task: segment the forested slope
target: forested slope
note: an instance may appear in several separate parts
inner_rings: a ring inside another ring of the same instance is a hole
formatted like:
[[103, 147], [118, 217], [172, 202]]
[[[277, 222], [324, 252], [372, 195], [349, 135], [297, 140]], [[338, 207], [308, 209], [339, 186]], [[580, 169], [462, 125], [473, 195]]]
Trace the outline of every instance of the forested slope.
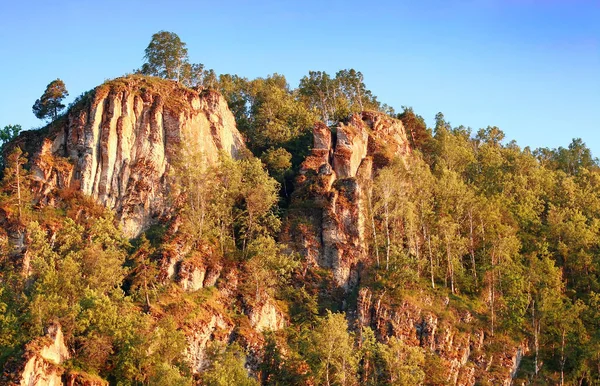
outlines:
[[281, 74], [252, 80], [233, 75], [207, 77], [193, 89], [174, 81], [138, 74], [109, 81], [84, 95], [62, 116], [41, 130], [26, 132], [3, 147], [3, 177], [0, 186], [0, 357], [3, 384], [22, 384], [35, 377], [67, 384], [172, 385], [358, 385], [593, 384], [600, 379], [599, 251], [600, 235], [600, 169], [583, 142], [575, 139], [567, 148], [531, 150], [506, 140], [497, 126], [476, 130], [451, 126], [440, 112], [432, 129], [409, 107], [398, 114], [376, 100], [357, 71], [344, 69], [333, 77], [323, 72], [311, 72], [293, 89]]

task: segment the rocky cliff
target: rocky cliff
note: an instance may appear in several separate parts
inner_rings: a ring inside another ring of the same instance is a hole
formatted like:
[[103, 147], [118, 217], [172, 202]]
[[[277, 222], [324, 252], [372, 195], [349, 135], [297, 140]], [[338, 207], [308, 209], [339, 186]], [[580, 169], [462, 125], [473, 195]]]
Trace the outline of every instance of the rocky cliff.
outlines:
[[84, 373], [65, 368], [64, 363], [70, 359], [71, 355], [66, 345], [60, 324], [53, 324], [48, 327], [46, 335], [27, 344], [24, 354], [19, 358], [14, 358], [5, 366], [4, 372], [0, 378], [1, 385], [16, 386], [107, 386], [107, 382], [94, 375]]
[[[413, 299], [409, 296], [391, 296], [384, 291], [376, 291], [361, 279], [361, 274], [375, 259], [366, 239], [370, 222], [369, 216], [373, 183], [379, 169], [389, 164], [394, 159], [406, 160], [411, 152], [402, 122], [379, 113], [364, 112], [353, 116], [333, 129], [321, 123], [314, 126], [314, 142], [311, 154], [302, 164], [287, 225], [282, 238], [303, 255], [308, 269], [323, 268], [330, 272], [335, 286], [344, 290], [341, 307], [347, 311], [349, 322], [359, 333], [364, 326], [371, 328], [379, 342], [387, 342], [392, 337], [397, 337], [410, 346], [418, 347], [431, 356], [440, 384], [467, 386], [478, 384], [511, 385], [522, 356], [527, 350], [526, 344], [516, 347], [512, 342], [496, 342], [479, 318], [463, 307], [425, 292]], [[349, 304], [349, 292], [358, 293], [356, 305]], [[435, 383], [434, 374], [427, 374], [428, 379]], [[493, 342], [495, 350], [488, 349]]]
[[[349, 289], [357, 282], [357, 265], [366, 258], [368, 250], [364, 239], [365, 231], [365, 219], [373, 176], [376, 170], [386, 165], [395, 157], [403, 157], [409, 154], [410, 150], [405, 130], [401, 122], [380, 113], [364, 112], [360, 114], [355, 114], [346, 122], [340, 123], [333, 132], [325, 125], [321, 123], [316, 124], [313, 131], [314, 141], [312, 152], [302, 165], [294, 200], [303, 207], [295, 212], [296, 219], [289, 223], [284, 233], [292, 235], [287, 241], [294, 245], [306, 258], [309, 264], [332, 270], [335, 283], [339, 286]], [[307, 208], [305, 203], [313, 203], [312, 208]]]
[[446, 385], [471, 386], [478, 384], [487, 384], [511, 386], [523, 355], [528, 352], [526, 343], [516, 347], [508, 342], [496, 341], [491, 349], [493, 340], [488, 331], [470, 311], [452, 304], [448, 298], [439, 298], [423, 293], [416, 299], [407, 296], [399, 301], [392, 302], [385, 292], [375, 292], [365, 287], [359, 290], [357, 306], [357, 326], [372, 328], [378, 340], [385, 342], [392, 337], [399, 338], [408, 345], [421, 348], [427, 353], [435, 355], [438, 359], [437, 375]]
[[13, 362], [6, 366], [2, 379], [2, 384], [9, 385], [34, 386], [55, 386], [62, 385], [62, 377], [64, 370], [60, 365], [66, 360], [70, 358], [70, 355], [64, 341], [62, 331], [59, 325], [53, 325], [48, 328], [47, 335], [32, 342], [27, 345], [25, 352], [21, 358], [13, 358]]
[[51, 200], [51, 194], [57, 188], [75, 188], [116, 212], [127, 236], [135, 236], [169, 212], [169, 171], [173, 163], [179, 160], [181, 146], [189, 146], [201, 152], [207, 162], [217, 162], [220, 151], [237, 158], [245, 149], [245, 145], [225, 100], [220, 94], [210, 91], [197, 92], [171, 81], [148, 77], [130, 76], [108, 82], [96, 88], [80, 99], [65, 116], [40, 131], [24, 132], [13, 144], [21, 147], [28, 152], [35, 179], [35, 191], [42, 200]]

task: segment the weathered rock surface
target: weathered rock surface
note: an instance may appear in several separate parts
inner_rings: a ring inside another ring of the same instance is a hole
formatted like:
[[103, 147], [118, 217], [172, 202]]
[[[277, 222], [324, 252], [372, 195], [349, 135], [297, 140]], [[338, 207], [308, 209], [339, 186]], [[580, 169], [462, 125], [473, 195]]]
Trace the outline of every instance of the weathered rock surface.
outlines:
[[266, 301], [259, 305], [252, 307], [249, 312], [248, 315], [252, 328], [259, 332], [270, 331], [275, 331], [281, 329], [285, 326], [285, 318], [282, 312], [270, 301]]
[[62, 385], [62, 375], [64, 370], [60, 365], [65, 361], [70, 358], [70, 355], [64, 341], [62, 331], [59, 325], [53, 325], [48, 328], [46, 336], [31, 342], [26, 347], [25, 352], [21, 359], [10, 362], [5, 366], [4, 373], [1, 380], [3, 385], [40, 386], [55, 386]]
[[[164, 253], [162, 263], [163, 269], [166, 273], [164, 276], [179, 283], [185, 291], [196, 291], [203, 288], [215, 286], [223, 268], [219, 263], [220, 257], [213, 248], [205, 244], [199, 247], [194, 251], [190, 251], [188, 246], [180, 246]], [[189, 258], [182, 257], [191, 254]]]
[[169, 213], [169, 171], [173, 163], [178, 161], [181, 144], [189, 145], [200, 151], [207, 162], [217, 162], [221, 151], [237, 158], [245, 149], [242, 137], [236, 128], [235, 120], [223, 97], [212, 91], [196, 92], [171, 81], [137, 76], [115, 79], [97, 88], [68, 111], [66, 116], [41, 131], [25, 132], [12, 143], [28, 151], [36, 182], [35, 190], [42, 200], [47, 199], [55, 188], [75, 188], [116, 212], [127, 236], [135, 236], [161, 217]]
[[380, 113], [364, 112], [352, 116], [347, 123], [339, 123], [333, 135], [327, 126], [321, 123], [316, 124], [313, 131], [314, 137], [314, 144], [311, 155], [304, 161], [297, 182], [298, 188], [295, 198], [297, 202], [312, 202], [315, 206], [309, 210], [304, 205], [299, 215], [309, 220], [287, 225], [286, 232], [294, 235], [291, 241], [311, 264], [332, 270], [335, 283], [339, 286], [348, 289], [357, 281], [356, 265], [366, 258], [367, 249], [364, 241], [366, 204], [364, 199], [370, 192], [371, 181], [375, 171], [386, 164], [394, 157], [403, 157], [410, 153], [406, 132], [401, 122]]
[[192, 368], [193, 373], [203, 370], [208, 364], [206, 357], [206, 351], [209, 344], [214, 341], [218, 341], [224, 343], [228, 342], [235, 326], [232, 322], [219, 313], [213, 313], [205, 320], [198, 321], [190, 326], [186, 334], [187, 342], [186, 356]]
[[[511, 385], [523, 355], [527, 350], [526, 344], [516, 347], [508, 346], [497, 356], [486, 354], [485, 348], [490, 339], [468, 311], [458, 312], [449, 308], [447, 312], [456, 320], [442, 320], [434, 313], [423, 308], [433, 306], [436, 300], [425, 297], [421, 299], [421, 306], [405, 299], [399, 304], [389, 305], [384, 293], [376, 295], [367, 288], [361, 288], [358, 295], [357, 318], [359, 326], [372, 328], [378, 340], [385, 342], [392, 337], [400, 338], [409, 345], [419, 347], [440, 357], [447, 385], [472, 386], [478, 383], [500, 385]], [[497, 371], [489, 372], [494, 364]], [[456, 327], [460, 324], [461, 328]]]

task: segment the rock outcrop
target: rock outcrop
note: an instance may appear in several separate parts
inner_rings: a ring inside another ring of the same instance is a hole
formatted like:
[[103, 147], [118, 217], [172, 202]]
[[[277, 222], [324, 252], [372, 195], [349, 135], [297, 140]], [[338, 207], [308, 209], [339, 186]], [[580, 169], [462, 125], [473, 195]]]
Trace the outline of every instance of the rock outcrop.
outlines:
[[64, 339], [60, 325], [51, 325], [47, 331], [47, 335], [31, 342], [25, 347], [25, 352], [21, 358], [5, 365], [4, 373], [2, 377], [2, 384], [9, 385], [34, 386], [55, 386], [62, 385], [62, 377], [64, 370], [60, 365], [65, 361], [71, 357], [65, 344]]
[[[384, 293], [374, 294], [369, 288], [360, 288], [357, 305], [357, 319], [359, 327], [371, 327], [379, 341], [386, 342], [392, 337], [397, 337], [410, 346], [420, 347], [426, 351], [439, 356], [445, 384], [461, 386], [473, 386], [477, 384], [511, 385], [523, 355], [527, 352], [527, 346], [523, 344], [517, 347], [506, 344], [494, 355], [485, 350], [491, 339], [469, 311], [453, 309], [444, 301], [426, 296], [421, 297], [418, 304], [407, 299], [390, 306]], [[443, 309], [445, 313], [445, 321], [430, 309]], [[490, 371], [493, 366], [496, 370]]]
[[29, 153], [31, 167], [36, 181], [35, 192], [41, 200], [49, 200], [54, 188], [75, 188], [116, 212], [127, 236], [135, 236], [169, 212], [169, 171], [174, 163], [185, 161], [180, 158], [180, 149], [185, 145], [200, 152], [208, 163], [218, 162], [220, 151], [237, 158], [246, 149], [242, 137], [236, 128], [235, 120], [223, 97], [212, 91], [195, 92], [172, 81], [139, 76], [131, 76], [111, 81], [94, 89], [73, 106], [65, 116], [40, 131], [24, 132], [13, 143]]
[[235, 326], [232, 321], [217, 312], [210, 314], [207, 319], [197, 321], [190, 325], [186, 333], [186, 337], [188, 344], [186, 350], [186, 356], [191, 366], [194, 373], [198, 372], [204, 369], [208, 364], [206, 356], [206, 351], [210, 343], [216, 341], [224, 343], [228, 343]]
[[252, 328], [259, 332], [274, 331], [281, 329], [285, 326], [285, 318], [283, 314], [272, 301], [266, 301], [251, 308], [248, 313], [248, 317]]
[[[357, 281], [356, 265], [366, 257], [365, 228], [366, 198], [370, 193], [372, 179], [375, 171], [390, 162], [393, 157], [405, 157], [410, 151], [404, 127], [400, 121], [389, 117], [382, 113], [364, 112], [360, 114], [355, 114], [345, 123], [340, 123], [333, 134], [323, 122], [316, 124], [313, 131], [314, 143], [311, 155], [303, 162], [297, 183], [296, 202], [302, 203], [302, 210], [297, 214], [305, 220], [289, 223], [286, 232], [294, 235], [292, 240], [288, 240], [304, 255], [310, 264], [315, 265], [332, 270], [335, 283], [339, 286], [348, 289]], [[305, 203], [313, 203], [313, 208], [307, 208]]]

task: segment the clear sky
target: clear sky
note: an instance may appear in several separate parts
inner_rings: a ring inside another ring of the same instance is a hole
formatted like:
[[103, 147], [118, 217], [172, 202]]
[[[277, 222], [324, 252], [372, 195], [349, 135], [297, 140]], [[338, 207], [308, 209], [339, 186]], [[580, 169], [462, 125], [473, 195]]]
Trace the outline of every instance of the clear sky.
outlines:
[[0, 0], [0, 125], [20, 124], [27, 129], [43, 125], [31, 112], [31, 107], [50, 81], [59, 78], [64, 80], [70, 93], [69, 100], [107, 80], [141, 67], [144, 51], [153, 33], [163, 30], [175, 32], [187, 43], [191, 61], [200, 62], [220, 73], [232, 73], [251, 78], [277, 73], [284, 74], [291, 86], [296, 87], [300, 78], [311, 70], [324, 70], [333, 75], [339, 69], [354, 68], [364, 74], [366, 84], [380, 100], [400, 110], [402, 105], [411, 106], [432, 125], [436, 112], [441, 111], [453, 126], [464, 125], [475, 129], [494, 124], [505, 131], [507, 139], [516, 139], [521, 146], [542, 147], [567, 146], [573, 137], [582, 137], [596, 157], [600, 155], [600, 0], [484, 0], [352, 1], [305, 0], [301, 1], [112, 1], [30, 1]]

